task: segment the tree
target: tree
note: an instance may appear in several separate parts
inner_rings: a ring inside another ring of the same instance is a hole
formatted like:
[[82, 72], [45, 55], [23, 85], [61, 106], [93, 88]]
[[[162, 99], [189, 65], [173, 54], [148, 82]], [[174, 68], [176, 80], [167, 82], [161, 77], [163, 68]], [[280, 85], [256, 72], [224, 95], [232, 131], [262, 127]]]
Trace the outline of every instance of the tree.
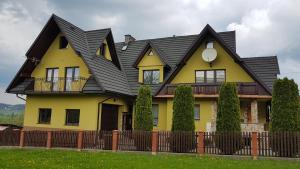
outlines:
[[188, 152], [196, 147], [196, 139], [194, 131], [195, 130], [194, 117], [194, 98], [192, 92], [192, 88], [189, 86], [178, 86], [176, 89], [174, 98], [173, 107], [173, 117], [172, 130], [170, 147], [173, 152], [181, 153], [186, 152]]
[[152, 104], [152, 99], [151, 90], [149, 86], [141, 86], [139, 89], [138, 95], [136, 100], [135, 115], [134, 128], [135, 130], [152, 131], [153, 127], [153, 123]]
[[192, 92], [192, 88], [189, 86], [178, 86], [176, 89], [174, 98], [173, 107], [173, 116], [172, 131], [193, 131], [195, 130], [194, 117], [194, 98]]
[[230, 155], [235, 153], [238, 150], [242, 148], [242, 139], [240, 121], [240, 100], [239, 100], [235, 83], [222, 83], [219, 94], [217, 111], [216, 132], [216, 145], [222, 152], [224, 154]]
[[294, 140], [300, 139], [297, 135], [296, 131], [300, 131], [300, 122], [299, 94], [298, 85], [294, 81], [287, 78], [282, 78], [284, 79], [279, 79], [274, 82], [273, 89], [271, 114], [270, 133], [270, 144], [273, 152], [277, 152], [279, 156], [291, 157], [295, 157], [297, 155], [299, 142]]
[[274, 82], [273, 88], [271, 119], [270, 128], [272, 132], [285, 131], [299, 131], [300, 129], [299, 116], [300, 118], [299, 99], [299, 94], [298, 85], [293, 81], [295, 80], [290, 80], [287, 78], [282, 78], [284, 79], [279, 79]]

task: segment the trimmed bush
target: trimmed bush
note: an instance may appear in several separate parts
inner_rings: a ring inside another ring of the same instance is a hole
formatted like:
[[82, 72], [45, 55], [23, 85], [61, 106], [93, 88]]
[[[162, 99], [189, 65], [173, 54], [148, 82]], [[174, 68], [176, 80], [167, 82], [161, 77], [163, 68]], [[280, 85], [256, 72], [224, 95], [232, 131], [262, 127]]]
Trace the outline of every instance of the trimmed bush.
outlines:
[[192, 88], [189, 86], [178, 86], [176, 89], [174, 98], [173, 107], [172, 131], [193, 131], [195, 130], [194, 117], [194, 98], [192, 92]]
[[140, 132], [147, 131], [152, 131], [153, 127], [153, 122], [152, 103], [152, 99], [151, 90], [149, 86], [141, 86], [139, 89], [138, 95], [136, 101], [135, 113], [134, 118], [135, 119], [134, 124], [134, 129], [137, 132], [133, 132], [133, 138], [135, 141], [135, 145], [138, 151], [145, 151], [151, 148], [151, 138], [145, 137], [145, 144], [143, 144], [139, 141], [141, 136]]
[[[294, 81], [287, 78], [282, 78], [284, 79], [279, 79], [274, 82], [273, 89], [272, 104], [271, 115], [270, 132], [271, 130], [270, 137], [271, 135], [270, 143], [271, 147], [274, 152], [277, 152], [279, 156], [288, 157], [295, 157], [298, 152], [298, 148], [300, 139], [295, 132], [299, 132], [300, 128], [300, 123], [299, 119], [300, 115], [299, 102], [299, 94], [298, 85]], [[291, 148], [292, 145], [295, 148]]]
[[216, 146], [221, 150], [223, 154], [229, 155], [233, 154], [241, 148], [242, 148], [242, 138], [240, 120], [240, 100], [239, 100], [235, 83], [228, 83], [228, 82], [222, 84], [220, 90], [218, 101], [217, 113], [216, 130], [217, 134], [216, 135]]
[[152, 131], [153, 127], [153, 123], [152, 104], [152, 99], [151, 90], [149, 86], [141, 86], [139, 89], [138, 95], [136, 101], [135, 113], [134, 117], [135, 119], [134, 124], [134, 128], [135, 130]]
[[290, 80], [287, 78], [283, 78], [285, 79], [279, 79], [274, 82], [273, 88], [272, 105], [271, 112], [271, 116], [270, 131], [274, 132], [283, 131], [299, 131], [300, 129], [299, 116], [300, 118], [299, 105], [299, 94], [298, 85], [293, 81], [295, 80]]
[[194, 131], [195, 130], [194, 117], [194, 98], [192, 92], [192, 88], [189, 86], [179, 86], [176, 88], [173, 105], [172, 133], [170, 141], [170, 147], [173, 152], [181, 153], [186, 152], [188, 152], [196, 147], [196, 139]]

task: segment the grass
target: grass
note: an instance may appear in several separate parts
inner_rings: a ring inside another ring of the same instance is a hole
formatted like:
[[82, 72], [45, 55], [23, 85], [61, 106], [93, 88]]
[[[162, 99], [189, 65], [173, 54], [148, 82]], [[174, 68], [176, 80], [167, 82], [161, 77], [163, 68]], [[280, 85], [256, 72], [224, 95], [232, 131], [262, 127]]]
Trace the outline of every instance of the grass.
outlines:
[[169, 168], [176, 169], [190, 168], [193, 169], [199, 168], [204, 169], [248, 169], [252, 168], [275, 169], [299, 169], [300, 161], [290, 160], [282, 160], [262, 159], [258, 160], [225, 158], [218, 157], [190, 155], [185, 155], [163, 154], [154, 155], [143, 153], [130, 153], [120, 152], [116, 153], [108, 152], [97, 152], [85, 151], [81, 152], [68, 150], [57, 150], [27, 149], [0, 149], [0, 169], [39, 168], [44, 168], [59, 169], [57, 168], [72, 169], [101, 168], [139, 169], [143, 168], [148, 169], [152, 168], [157, 169]]

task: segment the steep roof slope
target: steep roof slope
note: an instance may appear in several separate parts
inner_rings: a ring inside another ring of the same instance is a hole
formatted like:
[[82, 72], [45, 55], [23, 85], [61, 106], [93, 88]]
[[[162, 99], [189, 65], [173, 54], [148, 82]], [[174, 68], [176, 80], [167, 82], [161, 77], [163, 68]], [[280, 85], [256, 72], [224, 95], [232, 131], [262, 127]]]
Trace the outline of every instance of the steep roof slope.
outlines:
[[265, 57], [260, 57], [242, 58], [242, 59], [255, 73], [256, 75], [260, 77], [269, 88], [272, 89], [273, 83], [277, 78], [277, 74], [279, 74], [280, 73], [279, 68], [277, 57], [278, 56], [267, 56]]

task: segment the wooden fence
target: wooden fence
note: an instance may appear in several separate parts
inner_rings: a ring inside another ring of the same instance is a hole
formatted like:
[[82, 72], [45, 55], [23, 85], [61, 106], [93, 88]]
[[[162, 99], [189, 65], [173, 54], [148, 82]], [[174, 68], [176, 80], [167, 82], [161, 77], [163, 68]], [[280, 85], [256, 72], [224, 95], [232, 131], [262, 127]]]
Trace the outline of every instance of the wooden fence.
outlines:
[[259, 156], [278, 157], [287, 157], [300, 158], [300, 132], [285, 132], [275, 133], [263, 132], [259, 133], [255, 132], [242, 132], [237, 133], [229, 132], [218, 133], [214, 132], [183, 132], [155, 131], [151, 132], [147, 131], [66, 131], [19, 131], [9, 130], [7, 131], [0, 131], [0, 146], [18, 146], [22, 147], [26, 146], [35, 147], [45, 147], [49, 148], [54, 147], [85, 149], [112, 150], [113, 151], [145, 151], [154, 153], [161, 152], [188, 153], [208, 154], [229, 155], [234, 155], [251, 156], [255, 157]]

